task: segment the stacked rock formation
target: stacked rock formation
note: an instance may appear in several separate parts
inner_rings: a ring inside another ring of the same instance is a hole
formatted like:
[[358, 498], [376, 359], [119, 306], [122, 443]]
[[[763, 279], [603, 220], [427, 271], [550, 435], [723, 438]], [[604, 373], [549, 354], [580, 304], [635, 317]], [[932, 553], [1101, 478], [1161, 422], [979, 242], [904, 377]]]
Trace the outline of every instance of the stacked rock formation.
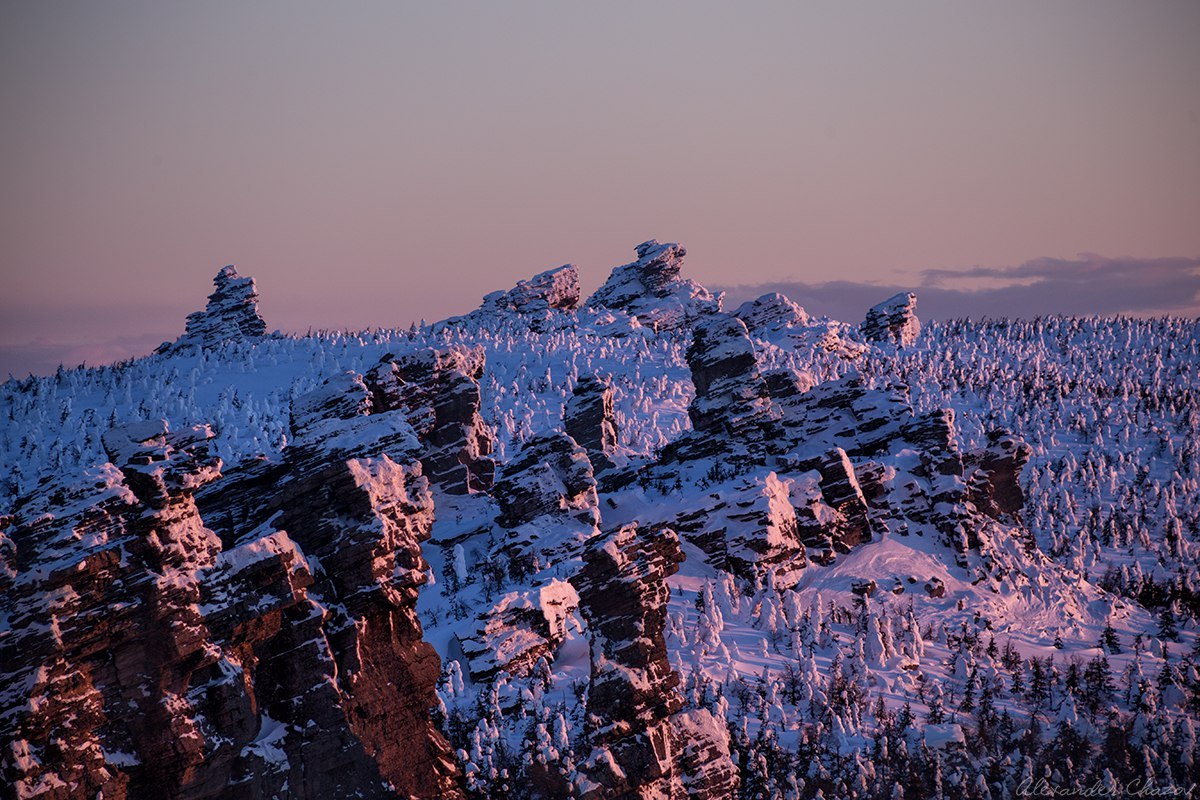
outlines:
[[581, 795], [589, 800], [681, 796], [718, 798], [731, 796], [737, 787], [737, 773], [729, 757], [726, 734], [706, 710], [681, 713], [683, 702], [677, 688], [681, 677], [669, 667], [663, 633], [669, 592], [665, 578], [677, 571], [683, 556], [677, 536], [670, 530], [655, 531], [631, 525], [596, 540], [586, 553], [583, 569], [576, 578], [583, 610], [593, 629], [592, 675], [588, 701], [588, 724], [594, 748], [582, 768]]
[[713, 314], [702, 319], [695, 326], [692, 343], [686, 353], [697, 395], [687, 410], [694, 430], [710, 443], [724, 442], [741, 444], [760, 440], [767, 432], [773, 414], [768, 389], [761, 376], [753, 345], [741, 320], [726, 314]]
[[920, 323], [915, 313], [917, 299], [914, 293], [900, 293], [869, 309], [861, 328], [862, 334], [868, 341], [890, 343], [902, 347], [911, 346], [916, 340], [920, 331]]
[[564, 410], [564, 429], [577, 443], [586, 449], [594, 468], [597, 472], [614, 466], [613, 458], [618, 448], [618, 431], [614, 408], [614, 396], [610, 381], [594, 376], [585, 376], [574, 387], [573, 393]]
[[258, 312], [258, 296], [253, 277], [240, 277], [234, 266], [230, 265], [219, 270], [213, 281], [216, 290], [209, 296], [205, 310], [192, 313], [187, 317], [184, 335], [174, 342], [161, 345], [156, 352], [167, 352], [190, 348], [209, 348], [228, 341], [263, 337], [266, 333], [266, 324]]
[[638, 319], [641, 324], [656, 330], [675, 329], [691, 323], [702, 315], [720, 310], [720, 300], [694, 281], [679, 277], [686, 249], [677, 243], [660, 244], [657, 240], [649, 240], [636, 247], [637, 261], [615, 268], [606, 282], [585, 302], [587, 307], [621, 310]]

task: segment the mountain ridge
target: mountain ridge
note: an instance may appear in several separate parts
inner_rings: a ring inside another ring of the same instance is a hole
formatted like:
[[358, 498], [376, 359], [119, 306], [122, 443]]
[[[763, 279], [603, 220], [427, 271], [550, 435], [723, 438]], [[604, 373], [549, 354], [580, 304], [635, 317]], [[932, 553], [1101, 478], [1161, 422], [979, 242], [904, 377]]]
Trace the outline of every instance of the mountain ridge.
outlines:
[[[180, 341], [143, 361], [4, 384], [9, 474], [4, 482], [5, 664], [0, 710], [12, 738], [1, 769], [23, 796], [212, 796], [218, 785], [241, 796], [409, 795], [636, 797], [873, 796], [1013, 793], [1028, 773], [1066, 774], [1065, 729], [1077, 735], [1075, 766], [1097, 776], [1111, 731], [1129, 724], [1145, 751], [1111, 775], [1183, 779], [1194, 772], [1195, 637], [1197, 541], [1197, 322], [1132, 320], [918, 323], [911, 294], [880, 303], [860, 326], [813, 318], [778, 294], [723, 312], [720, 298], [681, 276], [685, 247], [648, 241], [586, 301], [569, 265], [488, 295], [476, 312], [410, 331], [270, 337], [250, 316], [253, 281], [230, 273]], [[114, 604], [168, 611], [196, 633], [165, 638], [180, 661], [140, 662], [169, 715], [119, 711], [109, 698], [114, 685], [95, 652], [136, 653], [128, 632], [83, 634], [78, 622], [112, 615]], [[296, 635], [314, 655], [300, 674], [325, 677], [333, 693], [320, 718], [302, 719], [281, 676]], [[1087, 661], [1096, 682], [1044, 661], [1056, 647]], [[1126, 670], [1124, 699], [1097, 677], [1104, 663]], [[138, 603], [123, 595], [123, 575], [141, 576]], [[397, 678], [420, 702], [388, 701]], [[405, 766], [412, 746], [429, 754], [423, 768]], [[190, 741], [185, 753], [161, 755], [171, 742]]]

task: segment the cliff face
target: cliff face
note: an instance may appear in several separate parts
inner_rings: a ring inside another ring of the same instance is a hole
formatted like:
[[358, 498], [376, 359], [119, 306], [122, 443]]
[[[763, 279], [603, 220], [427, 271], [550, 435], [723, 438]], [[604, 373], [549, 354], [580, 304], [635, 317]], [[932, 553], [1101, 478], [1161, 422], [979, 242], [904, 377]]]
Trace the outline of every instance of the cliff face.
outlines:
[[283, 453], [283, 481], [263, 481], [261, 470], [229, 481], [228, 489], [270, 524], [225, 518], [221, 536], [206, 526], [194, 495], [207, 489], [207, 506], [229, 510], [240, 506], [221, 503], [221, 463], [207, 452], [208, 428], [170, 431], [164, 423], [139, 423], [111, 430], [103, 438], [111, 462], [19, 504], [11, 527], [16, 569], [4, 582], [3, 612], [16, 623], [3, 641], [2, 711], [13, 744], [4, 752], [3, 777], [21, 796], [206, 798], [210, 797], [455, 796], [457, 770], [446, 742], [429, 717], [441, 661], [423, 638], [414, 603], [428, 572], [419, 549], [433, 522], [432, 498], [419, 460], [393, 461], [399, 444], [416, 440], [402, 416], [368, 414], [363, 381], [347, 375], [298, 404], [295, 445]]
[[683, 699], [678, 690], [681, 676], [670, 668], [663, 634], [669, 590], [666, 581], [684, 560], [678, 537], [671, 530], [640, 530], [633, 524], [592, 542], [576, 580], [584, 614], [592, 627], [591, 677], [587, 721], [593, 748], [581, 766], [578, 787], [582, 798], [732, 797], [738, 786], [737, 774], [729, 755], [726, 732], [706, 709], [683, 712]]

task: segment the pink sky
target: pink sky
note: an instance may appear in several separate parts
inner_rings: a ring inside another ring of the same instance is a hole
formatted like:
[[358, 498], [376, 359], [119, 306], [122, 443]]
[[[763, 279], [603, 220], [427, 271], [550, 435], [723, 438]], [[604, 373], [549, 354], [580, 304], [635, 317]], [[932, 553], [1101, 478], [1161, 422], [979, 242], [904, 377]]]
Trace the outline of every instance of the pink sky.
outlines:
[[182, 331], [184, 313], [201, 306], [217, 268], [229, 262], [258, 279], [271, 328], [399, 326], [467, 311], [487, 292], [564, 261], [578, 263], [589, 290], [648, 237], [685, 242], [690, 276], [711, 285], [850, 282], [919, 286], [923, 270], [1014, 267], [1038, 259], [1070, 259], [1083, 252], [1135, 259], [1200, 256], [1200, 3], [1063, 2], [1049, 3], [436, 3], [7, 3], [0, 7], [0, 277], [0, 373], [141, 353]]

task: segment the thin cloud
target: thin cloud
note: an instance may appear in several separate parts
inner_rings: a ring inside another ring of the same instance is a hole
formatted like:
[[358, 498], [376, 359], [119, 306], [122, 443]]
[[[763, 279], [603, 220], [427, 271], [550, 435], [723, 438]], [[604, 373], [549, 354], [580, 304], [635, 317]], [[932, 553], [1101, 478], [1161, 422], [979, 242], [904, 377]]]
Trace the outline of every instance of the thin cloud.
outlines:
[[107, 364], [129, 358], [147, 355], [165, 339], [161, 336], [147, 335], [124, 337], [86, 342], [35, 341], [19, 344], [0, 344], [0, 382], [10, 377], [20, 378], [30, 374], [45, 375], [54, 371], [59, 364], [69, 367], [85, 364], [93, 366]]
[[868, 307], [900, 291], [916, 291], [919, 316], [932, 319], [998, 317], [1029, 317], [1052, 315], [1147, 315], [1170, 314], [1194, 317], [1200, 313], [1200, 258], [1112, 258], [1084, 253], [1076, 259], [1039, 258], [1014, 267], [979, 267], [925, 270], [918, 285], [880, 284], [839, 281], [823, 283], [786, 282], [726, 287], [728, 308], [771, 291], [781, 292], [813, 313], [850, 321], [862, 319]]

